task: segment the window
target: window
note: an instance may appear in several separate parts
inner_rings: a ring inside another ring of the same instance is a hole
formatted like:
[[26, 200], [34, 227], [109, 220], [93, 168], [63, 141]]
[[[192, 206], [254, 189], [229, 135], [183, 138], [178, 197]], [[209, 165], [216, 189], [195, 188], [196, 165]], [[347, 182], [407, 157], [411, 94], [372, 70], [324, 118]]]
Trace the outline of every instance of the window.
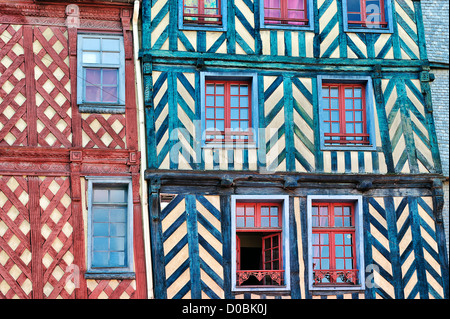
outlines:
[[322, 83], [322, 101], [323, 105], [325, 145], [366, 145], [370, 143], [369, 136], [366, 132], [366, 126], [364, 86], [360, 84], [331, 84]]
[[232, 228], [234, 232], [234, 242], [235, 252], [233, 256], [233, 287], [234, 291], [245, 290], [284, 290], [289, 289], [289, 269], [288, 224], [287, 216], [288, 196], [251, 196], [237, 195], [232, 197], [233, 214]]
[[199, 30], [204, 29], [218, 31], [225, 31], [226, 27], [226, 10], [227, 2], [222, 0], [179, 0], [179, 25], [180, 29], [186, 29]]
[[308, 196], [308, 206], [309, 258], [311, 269], [310, 273], [311, 279], [310, 288], [321, 290], [334, 289], [352, 290], [365, 288], [363, 281], [364, 275], [362, 233], [362, 196], [320, 196]]
[[202, 72], [200, 79], [201, 92], [202, 120], [202, 140], [203, 146], [218, 147], [256, 147], [258, 122], [257, 101], [257, 85], [256, 74], [250, 74], [229, 72], [225, 73]]
[[206, 141], [211, 142], [247, 142], [252, 141], [251, 129], [251, 83], [247, 81], [206, 81], [205, 102], [206, 100]]
[[82, 111], [88, 111], [93, 108], [97, 107], [98, 109], [105, 108], [110, 111], [124, 111], [125, 98], [124, 73], [124, 58], [123, 39], [121, 36], [99, 35], [86, 35], [78, 36], [78, 102]]
[[312, 1], [308, 0], [261, 0], [261, 5], [263, 8], [261, 15], [262, 27], [281, 28], [297, 28], [311, 30], [313, 24], [309, 22], [313, 20]]
[[321, 148], [324, 150], [347, 150], [351, 149], [360, 150], [375, 150], [375, 135], [372, 85], [370, 77], [347, 76], [341, 77], [331, 77], [319, 76], [318, 81], [321, 88], [319, 95], [319, 103], [320, 109], [319, 118], [321, 123], [320, 130]]
[[355, 31], [374, 32], [387, 31], [392, 32], [389, 25], [390, 17], [390, 0], [344, 0], [344, 9], [346, 13], [344, 11], [344, 17], [346, 29], [345, 31]]
[[88, 186], [88, 268], [87, 277], [102, 273], [111, 275], [115, 274], [123, 277], [125, 272], [130, 277], [132, 269], [132, 211], [130, 206], [131, 201], [131, 182], [125, 181], [122, 183], [106, 179], [90, 178]]
[[264, 0], [264, 16], [266, 24], [285, 24], [300, 25], [304, 25], [308, 24], [306, 0]]

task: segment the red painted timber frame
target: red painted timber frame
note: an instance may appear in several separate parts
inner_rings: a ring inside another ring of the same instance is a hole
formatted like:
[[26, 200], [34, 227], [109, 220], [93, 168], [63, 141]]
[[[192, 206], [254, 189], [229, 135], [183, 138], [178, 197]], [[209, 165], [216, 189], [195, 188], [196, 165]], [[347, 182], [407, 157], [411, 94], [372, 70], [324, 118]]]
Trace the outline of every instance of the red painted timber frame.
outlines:
[[[140, 155], [138, 149], [137, 118], [135, 96], [133, 51], [130, 25], [133, 9], [132, 4], [92, 1], [88, 3], [79, 3], [66, 12], [67, 2], [59, 2], [40, 4], [32, 1], [25, 0], [6, 4], [0, 2], [0, 23], [23, 25], [23, 48], [33, 48], [33, 29], [42, 26], [57, 26], [68, 31], [69, 76], [71, 81], [70, 101], [72, 112], [71, 122], [72, 146], [63, 148], [38, 146], [37, 115], [35, 95], [36, 91], [36, 83], [34, 75], [35, 59], [32, 49], [24, 50], [26, 90], [26, 101], [27, 143], [23, 147], [0, 146], [0, 176], [27, 176], [29, 188], [30, 232], [32, 251], [32, 281], [33, 289], [29, 296], [35, 299], [45, 298], [43, 291], [44, 282], [42, 261], [39, 192], [39, 176], [69, 177], [70, 181], [71, 208], [74, 264], [80, 267], [79, 287], [74, 290], [74, 298], [85, 299], [89, 298], [84, 272], [86, 271], [86, 244], [84, 234], [83, 208], [80, 178], [84, 176], [128, 176], [132, 178], [133, 195], [134, 257], [136, 288], [134, 298], [143, 299], [147, 298], [143, 232], [141, 210], [139, 173]], [[125, 75], [126, 95], [125, 118], [126, 149], [95, 149], [82, 147], [82, 119], [77, 107], [77, 35], [79, 31], [86, 31], [102, 33], [123, 33], [125, 53]]]

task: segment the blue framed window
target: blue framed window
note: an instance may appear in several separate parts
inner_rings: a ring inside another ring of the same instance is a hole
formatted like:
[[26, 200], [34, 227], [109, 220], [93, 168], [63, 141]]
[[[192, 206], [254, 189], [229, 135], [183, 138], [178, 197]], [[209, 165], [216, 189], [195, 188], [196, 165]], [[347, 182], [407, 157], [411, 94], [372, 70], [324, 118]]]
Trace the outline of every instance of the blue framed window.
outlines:
[[180, 30], [197, 30], [220, 31], [226, 31], [227, 25], [227, 0], [178, 0], [178, 21]]
[[321, 150], [359, 150], [376, 151], [375, 130], [375, 115], [373, 101], [373, 87], [371, 77], [365, 76], [317, 76], [318, 89], [320, 133], [320, 144]]
[[133, 268], [132, 211], [132, 197], [131, 180], [118, 178], [113, 179], [96, 177], [92, 178], [88, 178], [88, 267], [86, 275], [87, 278], [99, 277], [116, 278], [134, 278]]
[[314, 30], [314, 25], [313, 0], [260, 0], [259, 4], [260, 6], [260, 27], [267, 29], [282, 29], [305, 30]]
[[393, 29], [391, 0], [343, 0], [343, 10], [344, 32], [350, 32], [393, 33]]
[[81, 112], [96, 112], [123, 113], [125, 110], [125, 81], [124, 50], [123, 37], [114, 35], [84, 34], [78, 34], [78, 62], [77, 71], [78, 75], [77, 84], [77, 101]]

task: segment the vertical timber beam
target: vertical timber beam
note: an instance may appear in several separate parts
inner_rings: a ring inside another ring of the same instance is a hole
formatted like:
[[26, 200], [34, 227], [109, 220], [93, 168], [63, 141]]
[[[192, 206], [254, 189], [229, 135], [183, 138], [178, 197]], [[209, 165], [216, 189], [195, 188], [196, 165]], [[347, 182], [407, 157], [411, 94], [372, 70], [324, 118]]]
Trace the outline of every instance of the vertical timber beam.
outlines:
[[29, 190], [29, 200], [28, 205], [30, 213], [30, 229], [31, 251], [32, 259], [31, 257], [32, 283], [33, 289], [32, 291], [33, 299], [44, 299], [43, 290], [43, 280], [42, 249], [41, 220], [40, 194], [39, 187], [39, 177], [35, 176], [28, 176]]
[[26, 102], [27, 113], [27, 128], [28, 146], [37, 146], [38, 142], [37, 123], [36, 93], [36, 89], [34, 68], [35, 62], [34, 63], [33, 40], [33, 27], [30, 25], [26, 25], [23, 27], [24, 61], [25, 68], [26, 94], [27, 98], [25, 104]]
[[153, 178], [147, 182], [149, 182], [149, 209], [151, 242], [153, 269], [154, 295], [156, 299], [167, 299], [166, 279], [164, 257], [162, 233], [161, 217], [160, 200], [159, 201], [161, 181], [157, 178]]
[[223, 250], [222, 254], [223, 262], [223, 276], [224, 280], [223, 287], [224, 295], [225, 299], [233, 299], [234, 297], [231, 291], [232, 284], [231, 281], [231, 248], [232, 250], [231, 243], [231, 200], [230, 196], [226, 195], [220, 195], [220, 208], [222, 217], [221, 220], [221, 229], [223, 241]]

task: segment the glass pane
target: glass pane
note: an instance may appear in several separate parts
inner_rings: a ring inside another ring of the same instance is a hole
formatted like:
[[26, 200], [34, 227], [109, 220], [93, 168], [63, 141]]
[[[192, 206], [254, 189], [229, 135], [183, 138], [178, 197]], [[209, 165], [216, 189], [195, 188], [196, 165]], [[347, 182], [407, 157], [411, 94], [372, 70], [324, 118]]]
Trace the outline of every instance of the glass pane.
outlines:
[[333, 97], [338, 97], [338, 88], [331, 88], [330, 91], [330, 96]]
[[216, 118], [219, 119], [224, 119], [224, 108], [216, 108]]
[[215, 121], [211, 120], [207, 120], [209, 121], [206, 121], [206, 129], [209, 130], [213, 130], [217, 129], [215, 127]]
[[206, 96], [206, 106], [215, 106], [215, 100], [214, 96]]
[[83, 63], [100, 63], [100, 53], [98, 52], [83, 52], [82, 57], [83, 55]]
[[312, 207], [312, 215], [318, 215], [318, 208], [319, 207], [316, 206]]
[[345, 91], [345, 97], [353, 97], [353, 89], [351, 88], [346, 88]]
[[239, 97], [237, 96], [231, 96], [230, 99], [230, 106], [233, 107], [239, 107]]
[[111, 209], [110, 210], [110, 221], [114, 223], [119, 223], [117, 222], [124, 223], [126, 222], [126, 210], [125, 208], [121, 208], [113, 209], [115, 208]]
[[216, 129], [222, 131], [224, 131], [224, 122], [223, 120], [219, 120], [217, 121], [216, 122]]
[[248, 97], [244, 96], [241, 96], [240, 99], [240, 107], [248, 107]]
[[239, 121], [231, 121], [231, 127], [229, 127], [233, 130], [238, 131], [239, 129]]
[[360, 88], [355, 88], [354, 91], [354, 96], [357, 97], [361, 97], [362, 95], [361, 96], [362, 92], [362, 89]]
[[345, 244], [348, 245], [352, 245], [352, 234], [346, 234], [345, 237]]
[[345, 269], [353, 269], [353, 266], [352, 259], [345, 259]]
[[110, 255], [110, 266], [124, 266], [125, 264], [125, 253], [123, 252], [111, 252]]
[[274, 216], [278, 216], [278, 207], [274, 206], [270, 208], [270, 215]]
[[267, 227], [271, 226], [269, 224], [269, 217], [261, 217], [261, 227]]
[[124, 251], [125, 249], [125, 238], [123, 237], [113, 237], [111, 238], [110, 239], [110, 249], [113, 250], [120, 251]]
[[216, 98], [216, 106], [223, 107], [224, 105], [224, 96], [217, 95]]
[[206, 89], [206, 94], [215, 94], [215, 88], [214, 84], [207, 84]]
[[240, 112], [240, 118], [243, 119], [248, 119], [248, 109], [241, 109]]
[[319, 218], [314, 216], [312, 218], [312, 226], [315, 227], [319, 226]]
[[254, 215], [254, 207], [252, 206], [248, 206], [250, 207], [246, 207], [246, 215]]
[[109, 213], [108, 209], [103, 209], [94, 207], [93, 210], [93, 221], [96, 222], [109, 222]]
[[271, 227], [277, 227], [279, 226], [278, 221], [278, 217], [271, 217]]
[[272, 260], [277, 260], [279, 257], [279, 250], [278, 248], [274, 248], [272, 254]]
[[240, 121], [240, 129], [243, 131], [247, 131], [248, 129], [248, 121]]
[[120, 55], [119, 53], [103, 52], [102, 55], [102, 63], [105, 64], [119, 64], [120, 62]]
[[322, 259], [321, 262], [321, 269], [330, 269], [329, 263], [329, 259]]
[[[271, 252], [270, 250], [265, 250], [264, 255], [264, 260], [267, 261], [271, 260]], [[267, 249], [267, 247], [265, 248]]]
[[109, 236], [109, 223], [93, 223], [93, 229], [94, 227], [93, 235], [96, 236]]
[[244, 215], [244, 207], [240, 206], [236, 208], [236, 214], [239, 215]]
[[278, 237], [279, 236], [274, 236], [273, 238], [272, 236], [273, 242], [273, 247], [277, 247], [279, 246]]
[[335, 256], [338, 257], [344, 257], [343, 248], [342, 246], [336, 246], [335, 249]]
[[362, 123], [355, 123], [355, 133], [363, 133], [363, 128]]
[[268, 216], [269, 214], [269, 207], [265, 206], [264, 206], [262, 207], [261, 208], [261, 215]]
[[321, 247], [321, 257], [329, 257], [329, 248], [328, 246], [325, 246]]
[[255, 227], [254, 222], [254, 217], [246, 217], [246, 227]]
[[344, 217], [344, 225], [342, 226], [347, 227], [353, 226], [351, 224], [351, 218], [349, 217]]
[[240, 227], [245, 227], [244, 221], [244, 217], [237, 217], [236, 223], [237, 225], [235, 226]]
[[354, 102], [354, 108], [357, 109], [362, 109], [362, 100], [360, 99], [355, 99]]
[[358, 111], [356, 111], [355, 113], [354, 111], [355, 117], [355, 121], [362, 121], [362, 112]]
[[108, 190], [100, 189], [94, 189], [93, 201], [94, 203], [103, 202], [108, 202]]
[[101, 91], [100, 87], [92, 86], [86, 86], [85, 99], [85, 101], [90, 102], [101, 102]]
[[329, 241], [328, 238], [328, 234], [320, 234], [320, 243], [323, 245], [328, 245]]
[[98, 51], [100, 50], [100, 39], [98, 38], [83, 38], [82, 43], [83, 50], [87, 50]]
[[352, 247], [350, 246], [345, 246], [345, 257], [352, 257]]
[[209, 118], [215, 118], [214, 108], [207, 108], [206, 111], [206, 117]]
[[108, 237], [94, 237], [93, 240], [93, 250], [95, 251], [104, 250], [108, 250], [109, 248], [109, 242]]
[[265, 249], [268, 249], [272, 247], [271, 244], [271, 239], [269, 238], [265, 238], [264, 241], [264, 245]]
[[102, 39], [102, 51], [120, 51], [120, 44], [119, 39]]
[[112, 223], [114, 224], [110, 224], [110, 235], [113, 236], [125, 236], [126, 234], [126, 224], [124, 223]]
[[344, 269], [344, 259], [336, 259], [336, 269]]
[[117, 86], [118, 72], [118, 70], [116, 69], [103, 69], [103, 84], [106, 85], [112, 85]]
[[235, 108], [232, 108], [230, 114], [230, 118], [233, 119], [239, 119], [239, 109]]
[[109, 258], [109, 253], [107, 252], [94, 252], [93, 255], [93, 262], [92, 262], [94, 267], [104, 267], [108, 266]]
[[349, 13], [350, 12], [359, 12], [361, 11], [360, 4], [360, 0], [348, 0], [347, 5]]
[[88, 84], [91, 84], [96, 85], [101, 84], [101, 70], [103, 69], [85, 69], [86, 71], [86, 79], [85, 79]]
[[275, 270], [279, 270], [280, 266], [279, 268], [279, 261], [277, 260], [278, 261], [273, 261], [272, 265], [272, 269]]
[[335, 234], [335, 245], [343, 245], [343, 234]]
[[230, 92], [231, 95], [239, 95], [239, 86], [237, 85], [231, 85]]
[[319, 234], [312, 234], [313, 238], [313, 244], [315, 245], [319, 244]]
[[240, 88], [240, 94], [243, 95], [248, 95], [248, 86], [246, 85], [241, 85]]
[[335, 225], [333, 226], [337, 227], [341, 227], [343, 226], [342, 223], [342, 218], [340, 217], [335, 217], [335, 221], [334, 219]]
[[331, 104], [330, 108], [333, 109], [339, 109], [339, 103], [338, 99], [331, 99]]
[[223, 95], [224, 93], [224, 86], [223, 84], [219, 84], [217, 85], [216, 86], [216, 94]]
[[342, 215], [342, 207], [340, 206], [335, 206], [334, 209], [334, 214], [337, 215]]
[[329, 90], [327, 86], [326, 88], [322, 88], [322, 97], [329, 97]]
[[103, 97], [102, 102], [111, 102], [115, 103], [118, 101], [117, 94], [117, 87], [103, 87]]
[[124, 189], [111, 189], [110, 192], [110, 201], [113, 203], [124, 203], [127, 201], [126, 198], [126, 193], [128, 192]]

